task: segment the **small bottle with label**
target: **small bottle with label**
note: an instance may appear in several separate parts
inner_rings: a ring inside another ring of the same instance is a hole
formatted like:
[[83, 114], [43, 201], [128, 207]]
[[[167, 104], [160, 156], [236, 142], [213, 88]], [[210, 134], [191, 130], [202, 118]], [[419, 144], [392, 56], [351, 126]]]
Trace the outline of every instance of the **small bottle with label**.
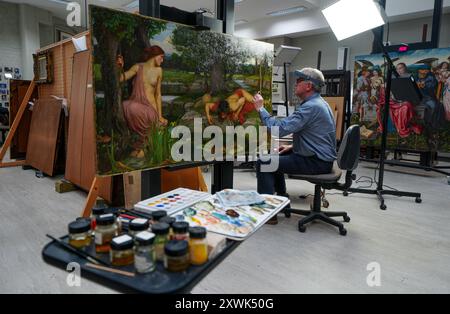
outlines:
[[138, 218], [131, 221], [128, 228], [128, 234], [133, 237], [137, 236], [135, 235], [141, 232], [146, 231], [149, 229], [149, 222], [147, 219], [139, 218]]
[[161, 211], [156, 211], [152, 212], [152, 219], [151, 223], [154, 224], [158, 223], [163, 218], [167, 216], [167, 212], [163, 210], [159, 210]]
[[91, 233], [90, 235], [91, 228], [91, 224], [90, 220], [82, 219], [73, 222], [68, 225], [69, 235], [69, 244], [77, 248], [83, 248], [89, 246], [91, 243]]
[[185, 222], [176, 222], [172, 224], [173, 234], [171, 240], [175, 240], [182, 241], [184, 240], [187, 241], [189, 240], [189, 223]]
[[154, 246], [155, 234], [146, 231], [138, 233], [135, 237], [135, 267], [137, 272], [142, 274], [149, 273], [154, 271], [156, 267], [156, 260]]
[[95, 230], [96, 226], [96, 221], [99, 216], [106, 214], [105, 209], [106, 211], [106, 207], [102, 206], [100, 206], [92, 208], [91, 214], [91, 218], [92, 230]]
[[164, 265], [166, 269], [170, 272], [182, 272], [188, 269], [190, 265], [188, 247], [188, 241], [169, 241], [165, 246], [165, 250]]
[[164, 248], [165, 244], [169, 241], [169, 232], [170, 228], [168, 224], [164, 223], [158, 223], [152, 226], [152, 231], [155, 235], [155, 239], [154, 242], [156, 257], [157, 261], [161, 261], [161, 263], [164, 259]]
[[110, 250], [110, 244], [113, 238], [118, 235], [118, 229], [116, 223], [116, 217], [112, 214], [105, 214], [107, 215], [102, 215], [98, 217], [96, 223], [95, 235], [96, 253], [108, 253]]
[[114, 266], [125, 266], [130, 265], [134, 263], [134, 251], [133, 249], [134, 245], [133, 238], [128, 235], [121, 235], [123, 236], [115, 237], [111, 242], [111, 249], [110, 253], [111, 263]]
[[189, 247], [190, 253], [190, 261], [192, 265], [201, 265], [205, 264], [208, 260], [208, 245], [206, 237], [207, 233], [206, 229], [202, 227], [193, 227], [189, 229], [190, 237]]

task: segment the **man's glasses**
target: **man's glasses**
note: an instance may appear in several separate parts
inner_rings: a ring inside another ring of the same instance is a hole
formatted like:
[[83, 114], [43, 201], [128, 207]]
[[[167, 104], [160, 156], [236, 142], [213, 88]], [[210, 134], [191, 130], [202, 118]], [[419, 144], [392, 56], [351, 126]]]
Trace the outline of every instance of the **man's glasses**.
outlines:
[[307, 79], [302, 78], [298, 78], [296, 82], [297, 85], [303, 82], [310, 82], [306, 80]]

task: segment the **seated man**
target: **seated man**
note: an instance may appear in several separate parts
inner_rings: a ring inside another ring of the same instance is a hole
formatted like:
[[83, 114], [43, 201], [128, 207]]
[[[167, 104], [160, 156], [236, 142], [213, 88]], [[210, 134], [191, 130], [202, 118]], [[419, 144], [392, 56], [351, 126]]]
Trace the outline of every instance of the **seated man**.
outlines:
[[[233, 121], [238, 121], [241, 125], [245, 123], [247, 114], [255, 110], [255, 107], [253, 103], [253, 96], [244, 89], [238, 89], [224, 101], [220, 101], [212, 102], [212, 97], [208, 94], [203, 95], [203, 101], [205, 104], [205, 110], [208, 120], [209, 124], [214, 124], [210, 114], [212, 112], [218, 112], [220, 119], [224, 120], [228, 118]], [[227, 109], [224, 107], [228, 107]]]
[[[323, 75], [318, 69], [307, 68], [294, 72], [297, 79], [295, 93], [302, 101], [293, 114], [285, 119], [280, 120], [271, 116], [263, 107], [264, 100], [260, 95], [256, 95], [254, 99], [255, 107], [265, 125], [269, 128], [278, 127], [280, 138], [293, 133], [293, 146], [279, 146], [279, 156], [274, 156], [270, 158], [279, 158], [279, 166], [276, 172], [263, 172], [261, 165], [267, 163], [260, 160], [257, 163], [257, 177], [258, 193], [265, 194], [276, 194], [287, 196], [284, 174], [306, 174], [310, 175], [331, 173], [336, 156], [336, 128], [333, 115], [330, 107], [320, 95], [321, 87], [326, 83]], [[277, 224], [276, 215], [269, 223]]]

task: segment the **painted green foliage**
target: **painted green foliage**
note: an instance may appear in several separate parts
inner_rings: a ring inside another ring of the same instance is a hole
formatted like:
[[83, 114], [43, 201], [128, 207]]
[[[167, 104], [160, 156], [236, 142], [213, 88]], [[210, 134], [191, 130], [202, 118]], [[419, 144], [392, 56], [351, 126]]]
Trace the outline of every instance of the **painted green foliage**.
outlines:
[[[160, 167], [173, 163], [170, 152], [175, 140], [170, 137], [171, 128], [181, 125], [193, 129], [194, 118], [203, 118], [203, 127], [212, 123], [224, 128], [228, 125], [260, 125], [259, 116], [254, 110], [242, 110], [233, 115], [233, 105], [229, 106], [229, 113], [224, 119], [217, 115], [214, 104], [224, 100], [233, 102], [233, 96], [242, 94], [253, 95], [260, 91], [266, 100], [266, 108], [271, 110], [271, 87], [273, 56], [273, 45], [207, 31], [195, 31], [192, 27], [93, 6], [91, 6], [93, 51], [94, 61], [93, 68], [94, 78], [97, 136], [97, 170], [99, 174], [106, 175], [142, 169], [148, 169]], [[146, 98], [158, 113], [158, 90], [161, 95], [161, 110], [162, 120], [167, 120], [167, 125], [154, 121], [149, 125], [145, 136], [136, 132], [125, 108], [135, 96], [137, 75], [133, 79], [123, 80], [124, 74], [138, 64], [145, 65], [154, 61], [142, 60], [143, 52], [156, 46], [164, 51], [164, 62], [160, 65], [162, 76], [160, 86], [153, 82], [152, 75], [158, 71], [146, 69], [143, 75], [146, 89], [151, 81], [154, 86], [148, 89], [155, 93], [155, 100], [146, 93]], [[123, 56], [123, 69], [118, 67], [118, 56]], [[207, 103], [211, 105], [210, 120], [206, 116]], [[246, 99], [246, 109], [252, 108]]]

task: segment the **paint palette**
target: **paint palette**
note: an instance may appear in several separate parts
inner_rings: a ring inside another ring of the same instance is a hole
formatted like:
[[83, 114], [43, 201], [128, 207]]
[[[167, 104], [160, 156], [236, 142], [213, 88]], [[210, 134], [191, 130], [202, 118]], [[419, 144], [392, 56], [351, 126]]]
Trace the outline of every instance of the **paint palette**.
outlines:
[[165, 210], [169, 216], [170, 215], [186, 208], [198, 202], [211, 196], [211, 195], [207, 193], [183, 188], [177, 189], [140, 202], [134, 205], [135, 210], [146, 213], [150, 213], [154, 211]]
[[182, 211], [173, 215], [177, 221], [186, 221], [192, 226], [201, 226], [207, 228], [208, 232], [218, 233], [236, 241], [241, 241], [246, 239], [261, 227], [265, 223], [289, 204], [290, 200], [284, 197], [269, 195], [260, 195], [264, 199], [263, 203], [245, 206], [232, 206], [234, 207], [223, 206], [216, 194], [200, 201], [186, 208]]

